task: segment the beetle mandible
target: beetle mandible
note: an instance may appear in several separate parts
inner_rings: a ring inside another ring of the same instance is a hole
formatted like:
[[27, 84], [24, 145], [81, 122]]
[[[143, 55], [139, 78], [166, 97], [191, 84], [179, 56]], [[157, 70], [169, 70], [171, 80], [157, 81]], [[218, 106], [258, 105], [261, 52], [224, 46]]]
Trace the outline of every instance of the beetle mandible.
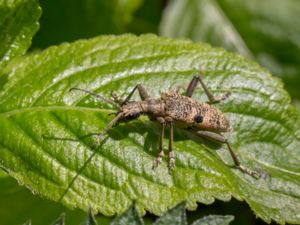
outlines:
[[[170, 91], [161, 93], [161, 97], [157, 99], [150, 97], [145, 87], [141, 84], [137, 84], [125, 99], [121, 99], [114, 92], [112, 95], [113, 99], [108, 99], [95, 93], [79, 88], [72, 88], [69, 90], [79, 90], [97, 97], [104, 101], [114, 105], [118, 110], [114, 119], [103, 129], [101, 133], [97, 134], [97, 139], [92, 148], [95, 148], [100, 142], [103, 135], [116, 124], [122, 122], [127, 122], [137, 118], [142, 115], [148, 116], [150, 120], [157, 122], [161, 125], [161, 129], [159, 147], [159, 153], [154, 163], [153, 168], [157, 167], [161, 163], [164, 156], [163, 143], [165, 127], [170, 126], [168, 154], [169, 160], [168, 166], [170, 170], [175, 169], [175, 154], [173, 148], [173, 133], [174, 127], [178, 127], [191, 130], [196, 134], [202, 137], [222, 144], [226, 144], [234, 163], [235, 167], [244, 173], [259, 179], [261, 175], [257, 172], [249, 169], [241, 164], [238, 158], [232, 149], [227, 139], [220, 133], [232, 131], [232, 127], [223, 112], [211, 105], [227, 98], [231, 94], [229, 92], [223, 96], [215, 97], [209, 90], [203, 81], [201, 71], [200, 74], [193, 77], [188, 86], [184, 95], [180, 95], [178, 87], [175, 91]], [[195, 89], [199, 82], [210, 101], [204, 102], [198, 101], [192, 98]], [[136, 90], [137, 90], [142, 101], [129, 101]]]

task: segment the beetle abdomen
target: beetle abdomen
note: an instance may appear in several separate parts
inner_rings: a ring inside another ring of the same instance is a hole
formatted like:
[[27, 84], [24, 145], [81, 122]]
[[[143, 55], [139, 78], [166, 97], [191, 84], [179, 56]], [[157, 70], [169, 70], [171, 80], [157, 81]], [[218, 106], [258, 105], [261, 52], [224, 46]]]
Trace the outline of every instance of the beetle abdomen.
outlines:
[[165, 109], [166, 115], [172, 118], [178, 126], [185, 127], [190, 127], [195, 129], [208, 130], [222, 132], [230, 131], [231, 129], [230, 123], [223, 113], [218, 109], [206, 103], [200, 102], [188, 97], [180, 95], [175, 92], [167, 92], [162, 95], [162, 98], [165, 102]]

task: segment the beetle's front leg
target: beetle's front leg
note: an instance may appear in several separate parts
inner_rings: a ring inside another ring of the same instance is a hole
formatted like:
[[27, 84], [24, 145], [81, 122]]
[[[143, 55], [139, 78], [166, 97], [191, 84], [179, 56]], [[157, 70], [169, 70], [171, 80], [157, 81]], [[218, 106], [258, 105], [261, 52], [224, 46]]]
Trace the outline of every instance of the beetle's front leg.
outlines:
[[171, 122], [170, 125], [170, 133], [169, 146], [169, 150], [168, 154], [169, 158], [169, 169], [171, 170], [175, 168], [175, 153], [173, 149], [173, 144], [174, 140], [173, 138], [174, 134], [173, 130], [174, 130], [173, 122]]
[[169, 165], [168, 163], [169, 170], [171, 170], [175, 168], [175, 153], [173, 148], [174, 138], [174, 122], [172, 118], [171, 117], [167, 117], [165, 118], [167, 125], [168, 123], [170, 127], [169, 140], [168, 154], [169, 160]]
[[167, 124], [169, 124], [170, 128], [169, 144], [168, 153], [169, 158], [169, 162], [168, 166], [169, 170], [171, 170], [175, 168], [175, 154], [173, 148], [173, 144], [174, 140], [173, 135], [174, 137], [174, 128], [173, 119], [169, 117], [164, 118], [162, 117], [158, 117], [157, 120], [162, 126], [160, 138], [159, 149], [159, 154], [153, 165], [153, 169], [157, 167], [160, 163], [161, 164], [163, 156], [164, 156], [163, 146], [164, 132], [166, 123]]
[[237, 156], [233, 151], [229, 143], [226, 138], [221, 135], [220, 134], [208, 131], [197, 131], [196, 134], [200, 136], [216, 142], [222, 143], [227, 145], [228, 148], [235, 165], [236, 169], [237, 168], [244, 173], [245, 173], [257, 179], [261, 177], [261, 174], [246, 167], [242, 165], [237, 157]]
[[153, 167], [153, 169], [157, 167], [158, 165], [162, 163], [162, 160], [164, 156], [163, 146], [163, 142], [165, 129], [165, 122], [164, 118], [160, 117], [158, 117], [157, 120], [162, 126], [161, 129], [160, 139], [159, 146], [159, 152], [158, 156], [154, 162], [152, 169]]

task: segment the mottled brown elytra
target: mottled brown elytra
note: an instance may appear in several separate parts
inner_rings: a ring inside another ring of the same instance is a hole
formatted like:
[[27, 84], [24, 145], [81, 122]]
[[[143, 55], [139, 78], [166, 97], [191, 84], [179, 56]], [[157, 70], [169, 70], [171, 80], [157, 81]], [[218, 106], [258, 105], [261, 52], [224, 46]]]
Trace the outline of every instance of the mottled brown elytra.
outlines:
[[[225, 117], [224, 113], [211, 105], [227, 98], [230, 94], [229, 92], [223, 96], [219, 97], [215, 97], [207, 88], [203, 81], [200, 73], [191, 80], [184, 95], [179, 94], [179, 89], [162, 93], [160, 98], [156, 99], [150, 97], [145, 87], [141, 84], [136, 85], [125, 100], [120, 98], [114, 93], [112, 93], [112, 100], [103, 97], [95, 93], [78, 88], [72, 88], [69, 90], [79, 90], [97, 97], [104, 101], [114, 105], [118, 110], [114, 119], [97, 135], [97, 139], [92, 148], [100, 144], [101, 139], [111, 127], [120, 122], [126, 122], [137, 118], [142, 115], [147, 115], [150, 120], [157, 122], [161, 125], [161, 131], [158, 156], [154, 163], [153, 169], [162, 163], [162, 159], [164, 155], [163, 144], [165, 126], [169, 126], [170, 130], [168, 155], [169, 157], [169, 170], [175, 169], [175, 155], [173, 149], [173, 131], [174, 127], [178, 127], [191, 130], [196, 134], [200, 136], [219, 143], [226, 144], [233, 160], [236, 168], [243, 172], [256, 178], [261, 177], [260, 173], [251, 170], [241, 164], [226, 138], [221, 135], [222, 132], [228, 132], [232, 130], [229, 120]], [[208, 102], [201, 102], [192, 98], [193, 93], [198, 83], [200, 83], [206, 94], [209, 100]], [[133, 94], [137, 89], [142, 101], [130, 101]]]

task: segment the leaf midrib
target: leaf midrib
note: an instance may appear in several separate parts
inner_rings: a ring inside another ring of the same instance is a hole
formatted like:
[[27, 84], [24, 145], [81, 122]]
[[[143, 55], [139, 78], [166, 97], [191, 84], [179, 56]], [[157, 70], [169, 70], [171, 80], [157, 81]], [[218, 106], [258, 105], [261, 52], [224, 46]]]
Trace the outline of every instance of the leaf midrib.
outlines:
[[[9, 117], [13, 115], [26, 112], [30, 112], [33, 110], [38, 112], [53, 111], [53, 110], [58, 111], [62, 111], [69, 110], [74, 111], [72, 110], [79, 111], [87, 111], [94, 112], [107, 113], [116, 112], [110, 109], [101, 109], [85, 107], [73, 106], [38, 106], [40, 107], [36, 107], [24, 108], [20, 109], [2, 113], [0, 115], [1, 116]], [[298, 173], [279, 167], [271, 166], [268, 164], [256, 159], [251, 159], [265, 166], [273, 169], [276, 168], [279, 170], [284, 171], [290, 174], [297, 175], [295, 176], [300, 176], [300, 173]], [[247, 157], [245, 154], [243, 157]], [[151, 182], [155, 182], [152, 179]], [[73, 132], [76, 136], [77, 137], [78, 137], [74, 132]], [[269, 143], [274, 143], [272, 142], [266, 142]], [[86, 145], [85, 143], [82, 144]], [[274, 121], [277, 122], [279, 121]], [[123, 169], [125, 168], [120, 168]]]

